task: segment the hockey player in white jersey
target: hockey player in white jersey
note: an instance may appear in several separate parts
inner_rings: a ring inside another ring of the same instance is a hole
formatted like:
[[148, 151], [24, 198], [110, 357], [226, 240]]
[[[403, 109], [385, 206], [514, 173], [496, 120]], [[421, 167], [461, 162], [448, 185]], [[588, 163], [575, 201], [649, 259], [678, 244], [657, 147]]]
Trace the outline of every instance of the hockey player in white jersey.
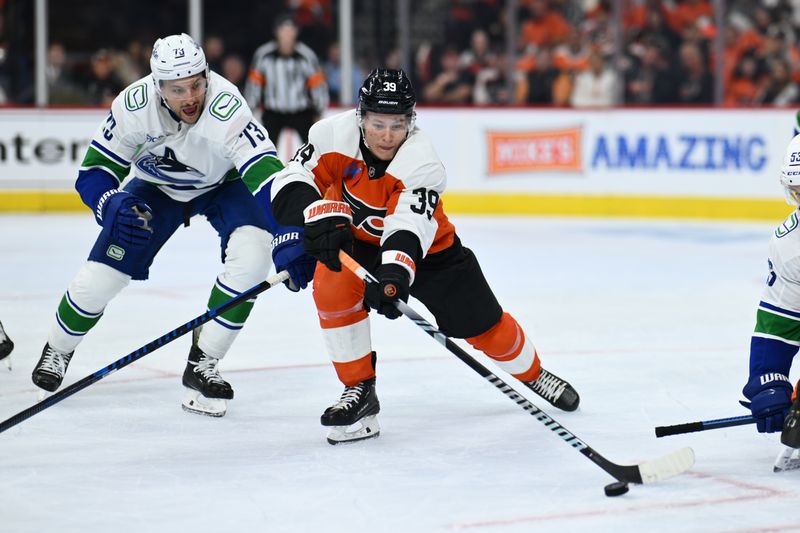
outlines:
[[[99, 321], [107, 304], [132, 280], [144, 280], [156, 254], [177, 229], [196, 215], [204, 215], [219, 234], [224, 271], [217, 278], [208, 301], [209, 309], [265, 280], [270, 268], [270, 232], [277, 233], [253, 192], [272, 174], [283, 167], [264, 127], [256, 121], [236, 87], [208, 68], [203, 49], [186, 33], [156, 40], [150, 62], [151, 74], [131, 84], [113, 101], [110, 112], [90, 143], [75, 186], [102, 229], [85, 263], [70, 284], [59, 305], [39, 362], [32, 373], [33, 382], [46, 391], [55, 391], [61, 383], [74, 351], [85, 335]], [[183, 404], [186, 410], [222, 417], [234, 391], [216, 369], [248, 317], [254, 302], [246, 302], [204, 325], [192, 345], [182, 380], [187, 390]], [[299, 286], [307, 282], [295, 271], [293, 277]]]
[[[782, 440], [785, 444], [794, 448], [800, 448], [800, 403], [797, 399], [797, 386], [793, 387], [789, 377], [791, 365], [800, 345], [800, 231], [799, 210], [795, 209], [775, 231], [770, 241], [768, 265], [769, 269], [765, 287], [757, 312], [757, 322], [752, 336], [749, 363], [749, 379], [742, 392], [750, 401], [742, 403], [748, 405], [756, 421], [758, 431], [767, 433], [783, 431]], [[784, 157], [780, 179], [788, 203], [795, 206], [800, 205], [800, 134], [790, 141]]]

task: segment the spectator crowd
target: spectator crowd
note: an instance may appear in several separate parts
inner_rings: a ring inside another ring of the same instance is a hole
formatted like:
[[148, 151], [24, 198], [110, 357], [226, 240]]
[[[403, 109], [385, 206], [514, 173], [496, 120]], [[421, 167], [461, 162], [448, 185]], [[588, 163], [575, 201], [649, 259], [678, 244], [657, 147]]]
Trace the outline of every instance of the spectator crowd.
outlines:
[[[517, 0], [517, 10], [511, 17], [505, 0], [415, 0], [413, 10], [423, 12], [424, 4], [440, 6], [442, 25], [434, 35], [416, 35], [412, 24], [412, 48], [407, 68], [423, 105], [519, 105], [604, 107], [618, 105], [714, 105], [718, 71], [722, 73], [722, 106], [794, 105], [800, 102], [800, 0], [724, 0], [722, 14], [715, 13], [712, 0], [621, 0], [621, 13], [615, 13], [615, 0]], [[128, 84], [149, 72], [150, 43], [134, 39], [123, 49], [72, 50], [63, 42], [50, 42], [46, 73], [51, 105], [105, 105]], [[300, 39], [318, 55], [332, 104], [339, 103], [342, 87], [340, 43], [336, 41], [336, 0], [285, 0], [284, 7], [300, 28]], [[220, 32], [207, 35], [203, 43], [210, 67], [244, 90], [255, 50], [228, 52], [226, 46], [234, 37]], [[363, 53], [355, 58], [351, 102], [365, 72], [376, 66], [401, 67], [403, 53], [396, 47], [379, 57]], [[0, 104], [32, 104], [32, 89], [15, 91], [4, 85], [2, 44], [0, 40]], [[264, 23], [264, 36], [269, 36], [270, 23]], [[507, 42], [511, 30], [517, 42]], [[360, 38], [369, 38], [369, 32], [362, 30]]]

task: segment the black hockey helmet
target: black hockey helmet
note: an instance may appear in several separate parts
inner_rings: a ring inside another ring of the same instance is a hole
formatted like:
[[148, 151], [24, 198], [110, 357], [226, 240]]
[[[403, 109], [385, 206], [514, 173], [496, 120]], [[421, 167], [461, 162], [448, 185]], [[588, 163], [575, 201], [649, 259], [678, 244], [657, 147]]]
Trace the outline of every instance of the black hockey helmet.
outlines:
[[416, 97], [411, 81], [403, 70], [382, 68], [373, 70], [363, 83], [359, 93], [359, 110], [390, 114], [403, 114], [411, 116], [414, 112]]

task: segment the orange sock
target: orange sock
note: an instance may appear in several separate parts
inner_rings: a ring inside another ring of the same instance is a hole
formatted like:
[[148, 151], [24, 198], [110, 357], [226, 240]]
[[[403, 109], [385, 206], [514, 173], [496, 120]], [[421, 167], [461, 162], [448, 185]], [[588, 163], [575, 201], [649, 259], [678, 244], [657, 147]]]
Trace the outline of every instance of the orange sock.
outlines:
[[531, 381], [537, 379], [541, 370], [541, 364], [537, 353], [532, 343], [528, 341], [522, 329], [513, 317], [507, 313], [503, 313], [500, 321], [489, 330], [478, 336], [466, 339], [471, 345], [496, 361], [499, 367], [522, 381]]

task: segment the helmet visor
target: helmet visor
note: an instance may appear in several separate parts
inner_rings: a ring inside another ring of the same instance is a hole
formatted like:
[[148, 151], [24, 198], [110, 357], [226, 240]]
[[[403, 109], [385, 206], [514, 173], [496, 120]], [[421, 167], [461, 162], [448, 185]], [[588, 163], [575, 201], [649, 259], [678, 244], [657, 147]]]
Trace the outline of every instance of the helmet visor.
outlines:
[[181, 101], [196, 98], [201, 98], [206, 94], [208, 86], [207, 80], [203, 76], [199, 75], [195, 79], [175, 80], [167, 80], [160, 82], [161, 85], [160, 90], [163, 96], [171, 101]]
[[788, 204], [796, 206], [800, 206], [800, 185], [792, 185], [784, 184], [784, 195], [786, 200]]

